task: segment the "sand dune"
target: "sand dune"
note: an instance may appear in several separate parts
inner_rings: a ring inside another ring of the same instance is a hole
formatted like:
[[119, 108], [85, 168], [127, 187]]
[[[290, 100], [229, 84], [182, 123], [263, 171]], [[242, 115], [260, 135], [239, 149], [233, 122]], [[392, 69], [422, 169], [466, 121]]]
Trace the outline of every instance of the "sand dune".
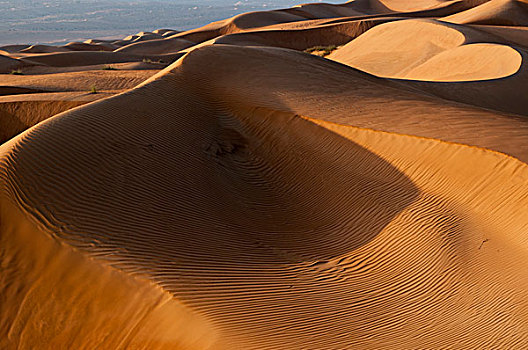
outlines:
[[242, 46], [264, 46], [288, 48], [298, 50], [304, 50], [315, 46], [334, 45], [342, 45], [357, 37], [378, 24], [398, 19], [390, 17], [370, 20], [352, 20], [344, 22], [316, 25], [307, 28], [295, 29], [277, 29], [272, 27], [258, 31], [243, 32], [225, 35], [214, 39], [212, 42], [206, 42], [205, 45], [214, 44], [226, 44]]
[[0, 51], [3, 51], [7, 53], [13, 53], [18, 52], [31, 46], [32, 45], [5, 45], [7, 46], [2, 46], [0, 47]]
[[492, 34], [501, 38], [510, 43], [510, 44], [523, 46], [524, 48], [528, 48], [528, 27], [515, 27], [499, 26], [477, 25], [473, 25], [472, 27], [485, 32]]
[[512, 75], [518, 71], [522, 61], [521, 54], [509, 46], [489, 43], [483, 44], [486, 40], [492, 41], [493, 37], [470, 28], [449, 25], [435, 20], [406, 20], [387, 23], [376, 27], [332, 54], [330, 58], [378, 76], [414, 80], [439, 81], [461, 81], [494, 79]]
[[406, 79], [411, 79], [431, 81], [445, 81], [449, 82], [456, 81], [487, 80], [496, 79], [511, 76], [518, 72], [521, 66], [522, 61], [522, 57], [520, 53], [509, 46], [492, 44], [469, 44], [439, 53], [429, 60], [414, 68], [406, 74]]
[[[126, 71], [122, 70], [108, 71], [92, 71], [31, 75], [11, 75], [3, 79], [4, 86], [0, 86], [0, 96], [4, 95], [4, 99], [0, 99], [0, 144], [32, 126], [58, 113], [95, 100], [107, 97], [134, 87], [152, 75], [154, 71], [142, 70]], [[92, 88], [98, 92], [93, 94]], [[18, 96], [22, 94], [32, 94], [24, 96]]]
[[164, 36], [177, 34], [178, 32], [178, 31], [171, 29], [165, 29], [161, 28], [163, 29], [157, 29], [153, 31], [153, 33], [158, 34]]
[[18, 51], [18, 52], [25, 53], [47, 53], [64, 52], [68, 52], [69, 50], [63, 47], [59, 47], [47, 45], [31, 45], [31, 46]]
[[444, 18], [445, 21], [461, 24], [472, 24], [495, 25], [518, 26], [524, 26], [528, 25], [528, 2], [525, 0], [492, 0], [481, 5], [459, 13]]
[[[347, 20], [359, 20], [389, 17], [438, 17], [447, 16], [471, 7], [474, 2], [480, 4], [483, 1], [449, 1], [445, 2], [429, 1], [410, 6], [403, 12], [392, 10], [379, 1], [375, 0], [356, 0], [339, 5], [319, 3], [314, 3], [296, 6], [290, 9], [254, 12], [238, 15], [232, 18], [212, 23], [200, 28], [171, 36], [188, 40], [199, 44], [223, 35], [258, 30], [263, 28], [295, 25], [303, 26], [305, 21], [327, 19], [334, 19], [338, 21]], [[390, 4], [401, 4], [401, 1], [390, 2]]]
[[23, 87], [13, 86], [0, 86], [0, 96], [8, 95], [9, 96], [21, 94], [28, 94], [44, 92], [43, 90], [36, 89]]
[[165, 55], [139, 55], [117, 52], [108, 52], [102, 51], [98, 52], [92, 51], [75, 51], [71, 52], [65, 52], [42, 54], [37, 54], [29, 56], [21, 56], [21, 59], [27, 64], [42, 64], [54, 67], [62, 67], [81, 66], [105, 64], [132, 62], [137, 62], [146, 59], [160, 61], [171, 62], [182, 55], [178, 53], [172, 53]]
[[86, 103], [81, 101], [24, 101], [22, 102], [0, 102], [0, 143], [3, 143], [32, 126], [54, 115], [64, 111]]
[[4, 86], [22, 87], [42, 90], [51, 92], [64, 91], [82, 91], [89, 92], [92, 85], [95, 85], [100, 90], [119, 90], [123, 91], [134, 87], [145, 80], [152, 75], [155, 71], [150, 71], [136, 70], [132, 71], [118, 70], [112, 70], [108, 71], [99, 69], [99, 70], [79, 72], [58, 73], [51, 75], [46, 74], [26, 75], [10, 75], [3, 78]]
[[5, 73], [9, 73], [14, 70], [17, 69], [23, 65], [19, 60], [15, 59], [2, 55], [0, 55], [0, 74]]
[[119, 52], [136, 54], [153, 55], [157, 55], [171, 53], [176, 53], [182, 50], [194, 45], [194, 43], [190, 41], [176, 37], [172, 38], [160, 39], [155, 39], [146, 41], [136, 42], [119, 48], [114, 51]]
[[[412, 20], [394, 21], [377, 26], [330, 54], [329, 58], [381, 77], [403, 79], [400, 83], [424, 90], [440, 97], [491, 109], [524, 115], [528, 114], [528, 103], [522, 96], [527, 92], [526, 87], [528, 77], [526, 67], [527, 48], [511, 42], [517, 38], [519, 29], [508, 27], [497, 32], [494, 27], [489, 29], [478, 26], [472, 27], [450, 24], [436, 20]], [[442, 84], [448, 82], [458, 84]]]
[[[528, 347], [527, 277], [523, 265], [528, 255], [528, 137], [524, 28], [452, 20], [477, 13], [504, 17], [513, 2], [358, 0], [340, 5], [310, 4], [282, 10], [249, 13], [186, 32], [162, 29], [112, 41], [96, 40], [53, 47], [26, 46], [1, 48], [6, 64], [24, 65], [19, 73], [0, 75], [0, 301], [0, 349], [523, 349]], [[303, 51], [313, 46], [329, 52], [326, 59]]]
[[109, 45], [99, 44], [94, 44], [75, 42], [71, 42], [67, 44], [62, 47], [72, 51], [113, 51], [115, 48]]

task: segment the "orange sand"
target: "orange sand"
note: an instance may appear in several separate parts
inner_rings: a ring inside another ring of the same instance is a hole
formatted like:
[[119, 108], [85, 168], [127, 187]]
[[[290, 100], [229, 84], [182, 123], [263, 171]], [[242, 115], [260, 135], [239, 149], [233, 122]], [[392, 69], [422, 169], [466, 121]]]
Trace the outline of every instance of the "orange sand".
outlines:
[[[528, 280], [523, 263], [528, 259], [528, 111], [524, 1], [357, 0], [340, 5], [310, 4], [283, 10], [249, 13], [182, 33], [168, 29], [139, 33], [117, 41], [92, 40], [58, 47], [22, 45], [0, 48], [0, 147], [0, 349], [523, 349], [528, 347]], [[302, 51], [315, 47], [314, 53], [330, 52], [325, 59]]]

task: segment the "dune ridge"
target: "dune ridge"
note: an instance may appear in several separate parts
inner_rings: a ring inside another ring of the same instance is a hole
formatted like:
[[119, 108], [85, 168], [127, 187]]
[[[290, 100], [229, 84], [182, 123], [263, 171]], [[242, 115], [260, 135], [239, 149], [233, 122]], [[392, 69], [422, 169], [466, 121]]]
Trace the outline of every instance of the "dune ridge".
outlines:
[[[367, 34], [339, 49], [329, 57], [362, 70], [379, 76], [412, 80], [454, 82], [458, 81], [489, 80], [511, 76], [518, 72], [522, 64], [522, 55], [517, 50], [509, 46], [496, 43], [481, 43], [491, 35], [485, 35], [473, 29], [451, 26], [439, 21], [431, 20], [408, 20], [387, 23], [376, 27]], [[413, 36], [417, 36], [416, 40], [409, 40]], [[390, 41], [389, 38], [398, 38]]]
[[[112, 42], [92, 40], [72, 51], [40, 53], [48, 48], [24, 46], [0, 49], [25, 65], [19, 74], [0, 75], [6, 94], [0, 97], [0, 124], [4, 139], [0, 147], [0, 348], [203, 349], [384, 349], [504, 348], [528, 348], [528, 305], [525, 292], [528, 280], [522, 266], [528, 255], [528, 138], [526, 91], [525, 48], [518, 38], [521, 27], [446, 22], [440, 17], [485, 9], [498, 1], [424, 1], [360, 0], [339, 5], [309, 4], [287, 9], [241, 15], [184, 33], [168, 29], [140, 33]], [[326, 59], [303, 51], [319, 44]], [[113, 51], [86, 51], [89, 45], [104, 45]], [[85, 83], [96, 84], [102, 92], [86, 92]], [[163, 64], [146, 59], [164, 57]], [[131, 60], [115, 64], [121, 56]], [[458, 65], [447, 64], [456, 57]]]
[[528, 2], [524, 0], [492, 0], [481, 5], [456, 14], [451, 15], [444, 18], [446, 21], [461, 24], [472, 24], [495, 25], [518, 26], [524, 26], [528, 25]]

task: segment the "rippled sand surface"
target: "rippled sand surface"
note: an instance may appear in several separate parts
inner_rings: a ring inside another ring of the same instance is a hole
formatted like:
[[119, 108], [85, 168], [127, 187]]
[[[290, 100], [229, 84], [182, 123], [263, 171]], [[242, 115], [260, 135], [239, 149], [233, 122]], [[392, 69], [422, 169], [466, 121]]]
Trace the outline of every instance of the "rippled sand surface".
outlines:
[[163, 30], [144, 32], [115, 41], [93, 40], [61, 46], [21, 45], [0, 47], [0, 175], [0, 349], [523, 349], [528, 347], [528, 276], [524, 269], [528, 256], [528, 83], [526, 74], [528, 5], [525, 1], [358, 0], [339, 5], [309, 4], [282, 10], [248, 13], [185, 32]]

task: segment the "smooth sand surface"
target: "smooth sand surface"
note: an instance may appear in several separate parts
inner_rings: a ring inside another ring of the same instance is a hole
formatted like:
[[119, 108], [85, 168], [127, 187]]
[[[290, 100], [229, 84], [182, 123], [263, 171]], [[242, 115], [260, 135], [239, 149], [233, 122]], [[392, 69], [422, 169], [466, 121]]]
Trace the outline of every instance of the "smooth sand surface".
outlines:
[[359, 0], [340, 5], [312, 4], [281, 10], [244, 14], [186, 32], [162, 29], [112, 41], [94, 40], [54, 48], [28, 45], [3, 47], [0, 59], [21, 70], [0, 75], [0, 349], [523, 349], [528, 347], [528, 276], [524, 265], [528, 258], [528, 116], [525, 30], [520, 23], [484, 22], [466, 18], [501, 16], [520, 2]]
[[[528, 71], [526, 67], [528, 48], [525, 35], [526, 31], [524, 27], [473, 25], [466, 26], [446, 22], [442, 19], [406, 19], [380, 24], [334, 51], [327, 57], [336, 61], [364, 71], [380, 77], [399, 79], [400, 84], [410, 86], [443, 98], [500, 111], [524, 115], [528, 115], [528, 100], [522, 97], [528, 92]], [[474, 8], [485, 7], [487, 3]]]
[[333, 53], [329, 57], [337, 61], [378, 76], [403, 79], [431, 81], [444, 81], [448, 82], [496, 79], [513, 75], [519, 71], [522, 63], [522, 56], [517, 50], [507, 45], [502, 45], [492, 42], [497, 40], [491, 35], [486, 35], [476, 30], [462, 27], [453, 26], [437, 20], [405, 20], [386, 23], [374, 28]]

